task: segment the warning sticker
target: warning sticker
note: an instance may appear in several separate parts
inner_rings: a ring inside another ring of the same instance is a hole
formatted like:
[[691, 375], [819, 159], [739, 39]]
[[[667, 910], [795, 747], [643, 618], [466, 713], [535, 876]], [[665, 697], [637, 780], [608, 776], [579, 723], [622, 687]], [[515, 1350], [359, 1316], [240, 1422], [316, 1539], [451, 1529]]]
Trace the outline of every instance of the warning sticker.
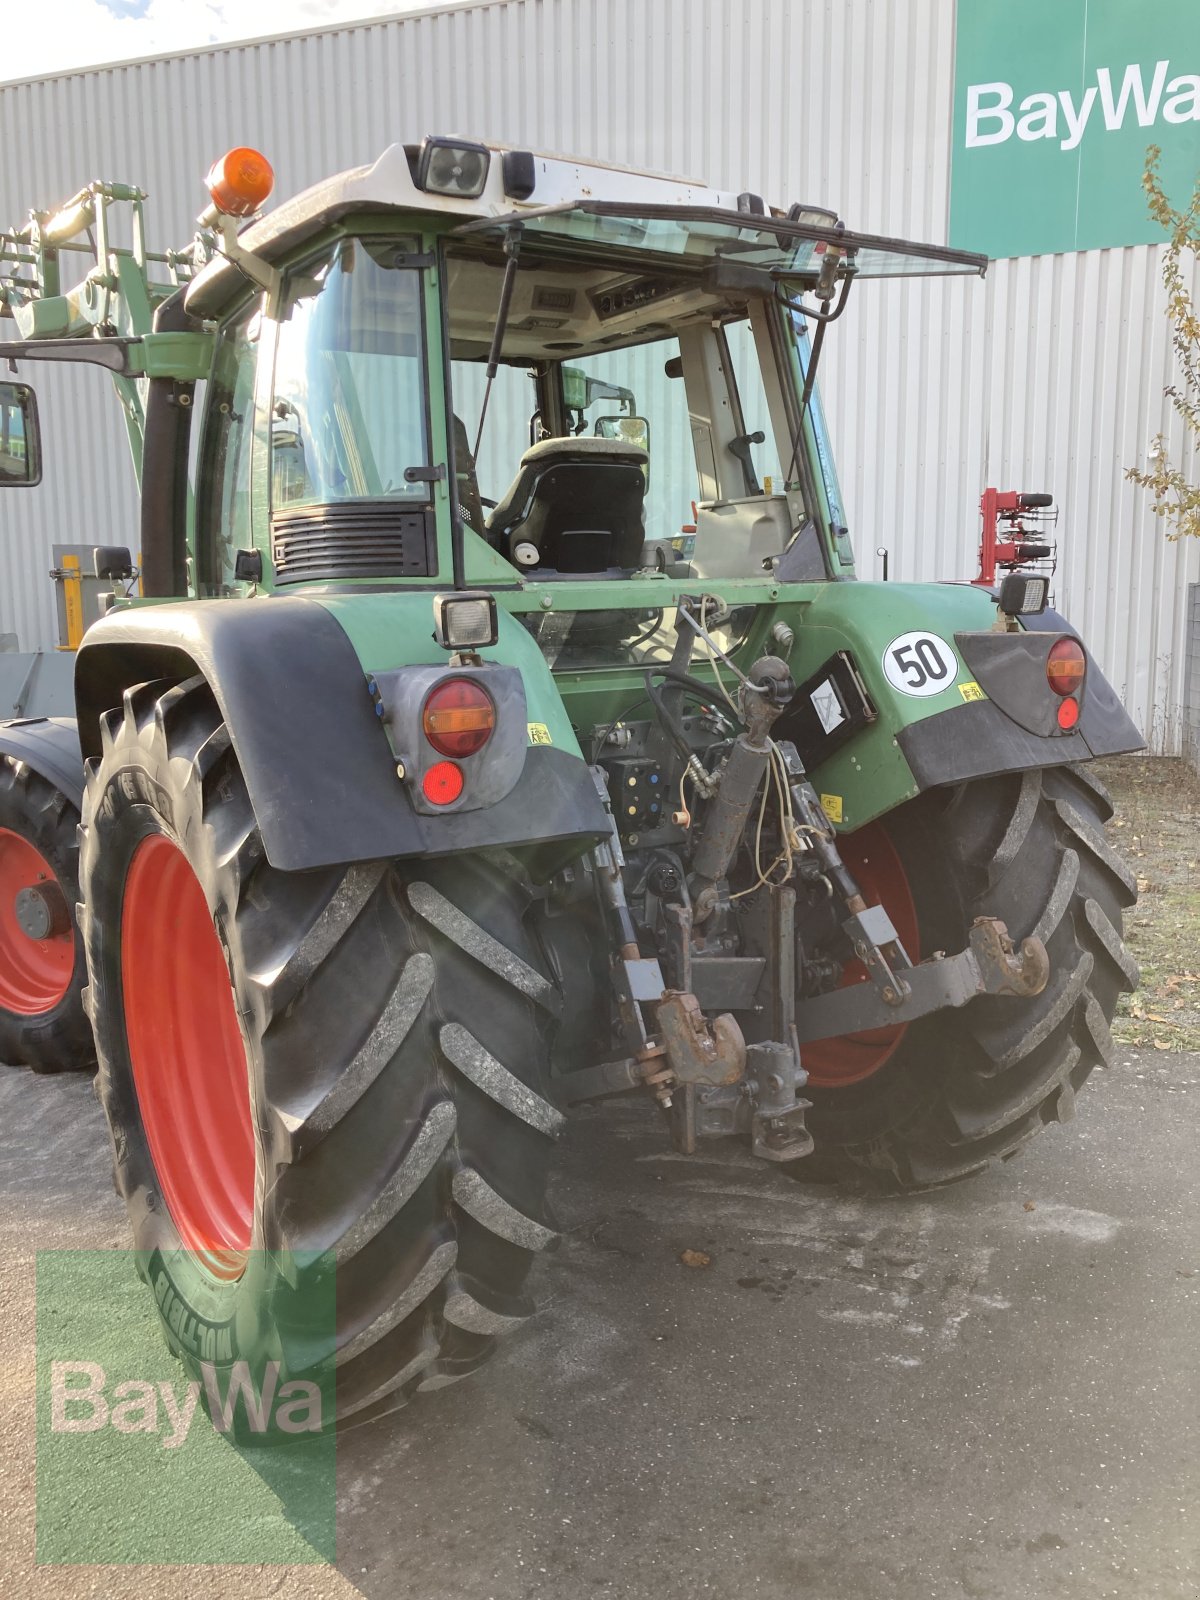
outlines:
[[827, 679], [816, 688], [810, 695], [811, 702], [825, 733], [830, 734], [846, 720], [835, 689], [831, 681]]
[[843, 800], [841, 796], [822, 793], [820, 797], [821, 805], [825, 813], [832, 822], [839, 823], [843, 821]]
[[977, 681], [966, 681], [957, 685], [963, 702], [979, 701], [988, 698]]
[[531, 722], [527, 724], [530, 744], [535, 745], [547, 746], [552, 744], [552, 739], [548, 726], [539, 722]]

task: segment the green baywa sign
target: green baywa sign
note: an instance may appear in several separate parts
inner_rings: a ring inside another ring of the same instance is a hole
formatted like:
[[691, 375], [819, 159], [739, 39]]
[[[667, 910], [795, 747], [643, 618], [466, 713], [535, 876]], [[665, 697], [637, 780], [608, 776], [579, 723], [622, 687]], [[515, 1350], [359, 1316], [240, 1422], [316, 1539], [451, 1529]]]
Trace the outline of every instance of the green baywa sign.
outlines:
[[1162, 177], [1168, 194], [1185, 204], [1200, 171], [1200, 0], [958, 0], [949, 240], [953, 246], [1007, 257], [1140, 244], [1160, 240], [1163, 232], [1148, 216], [1141, 180], [1148, 145], [1162, 146]]

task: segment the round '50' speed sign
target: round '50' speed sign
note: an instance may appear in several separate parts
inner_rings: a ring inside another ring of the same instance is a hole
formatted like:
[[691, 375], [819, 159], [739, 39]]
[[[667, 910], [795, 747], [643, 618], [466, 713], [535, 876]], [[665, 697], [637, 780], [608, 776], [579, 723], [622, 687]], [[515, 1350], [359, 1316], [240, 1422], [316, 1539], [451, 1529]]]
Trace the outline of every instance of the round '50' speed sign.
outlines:
[[935, 695], [952, 686], [958, 675], [958, 660], [952, 647], [937, 635], [923, 631], [910, 631], [894, 639], [883, 652], [882, 661], [886, 677], [893, 688], [906, 695], [920, 697]]

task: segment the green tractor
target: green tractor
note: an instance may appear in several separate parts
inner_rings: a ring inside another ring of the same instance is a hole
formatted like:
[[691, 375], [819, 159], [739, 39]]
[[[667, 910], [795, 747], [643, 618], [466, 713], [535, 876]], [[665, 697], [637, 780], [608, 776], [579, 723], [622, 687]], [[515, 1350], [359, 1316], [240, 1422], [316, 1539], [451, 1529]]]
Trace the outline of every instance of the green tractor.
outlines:
[[[50, 875], [15, 852], [0, 879], [0, 1056], [43, 1026], [36, 987], [5, 976], [79, 942], [117, 1181], [168, 1339], [190, 1367], [267, 1349], [299, 1379], [318, 1359], [304, 1333], [304, 1292], [336, 1271], [335, 1383], [338, 1419], [365, 1420], [469, 1372], [533, 1310], [523, 1291], [532, 1256], [556, 1236], [544, 1194], [548, 1159], [571, 1104], [640, 1093], [681, 1152], [733, 1137], [782, 1170], [901, 1190], [946, 1184], [1010, 1156], [1047, 1123], [1067, 1120], [1088, 1074], [1110, 1054], [1109, 1020], [1137, 974], [1120, 935], [1136, 884], [1102, 833], [1110, 808], [1087, 763], [1141, 745], [1139, 734], [1040, 584], [1015, 575], [1002, 588], [859, 583], [815, 379], [823, 343], [858, 280], [984, 271], [983, 257], [849, 231], [831, 211], [505, 148], [432, 137], [324, 182], [260, 217], [271, 169], [249, 150], [218, 162], [194, 244], [156, 256], [146, 250], [138, 189], [101, 183], [0, 239], [0, 298], [17, 323], [5, 356], [89, 361], [109, 370], [126, 412], [142, 489], [140, 552], [105, 545], [94, 562], [113, 594], [76, 653], [76, 729], [36, 720], [0, 728], [0, 838], [26, 842]], [[32, 482], [42, 457], [31, 392], [13, 383], [4, 483]], [[30, 824], [15, 789], [82, 817], [77, 868]], [[133, 208], [129, 244], [115, 242], [121, 207]], [[95, 250], [82, 279], [63, 268]]]

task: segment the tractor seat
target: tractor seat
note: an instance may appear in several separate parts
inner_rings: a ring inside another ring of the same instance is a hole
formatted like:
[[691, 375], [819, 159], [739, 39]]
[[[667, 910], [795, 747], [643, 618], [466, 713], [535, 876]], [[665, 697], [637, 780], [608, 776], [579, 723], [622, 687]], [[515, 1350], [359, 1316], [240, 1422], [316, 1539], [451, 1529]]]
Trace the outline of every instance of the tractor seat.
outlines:
[[[640, 565], [644, 540], [645, 449], [613, 438], [548, 438], [529, 448], [522, 457], [517, 478], [488, 518], [488, 538], [510, 560], [524, 569], [545, 568], [565, 573], [603, 572], [611, 568], [633, 568]], [[517, 545], [529, 545], [537, 554], [536, 559], [516, 560]]]

